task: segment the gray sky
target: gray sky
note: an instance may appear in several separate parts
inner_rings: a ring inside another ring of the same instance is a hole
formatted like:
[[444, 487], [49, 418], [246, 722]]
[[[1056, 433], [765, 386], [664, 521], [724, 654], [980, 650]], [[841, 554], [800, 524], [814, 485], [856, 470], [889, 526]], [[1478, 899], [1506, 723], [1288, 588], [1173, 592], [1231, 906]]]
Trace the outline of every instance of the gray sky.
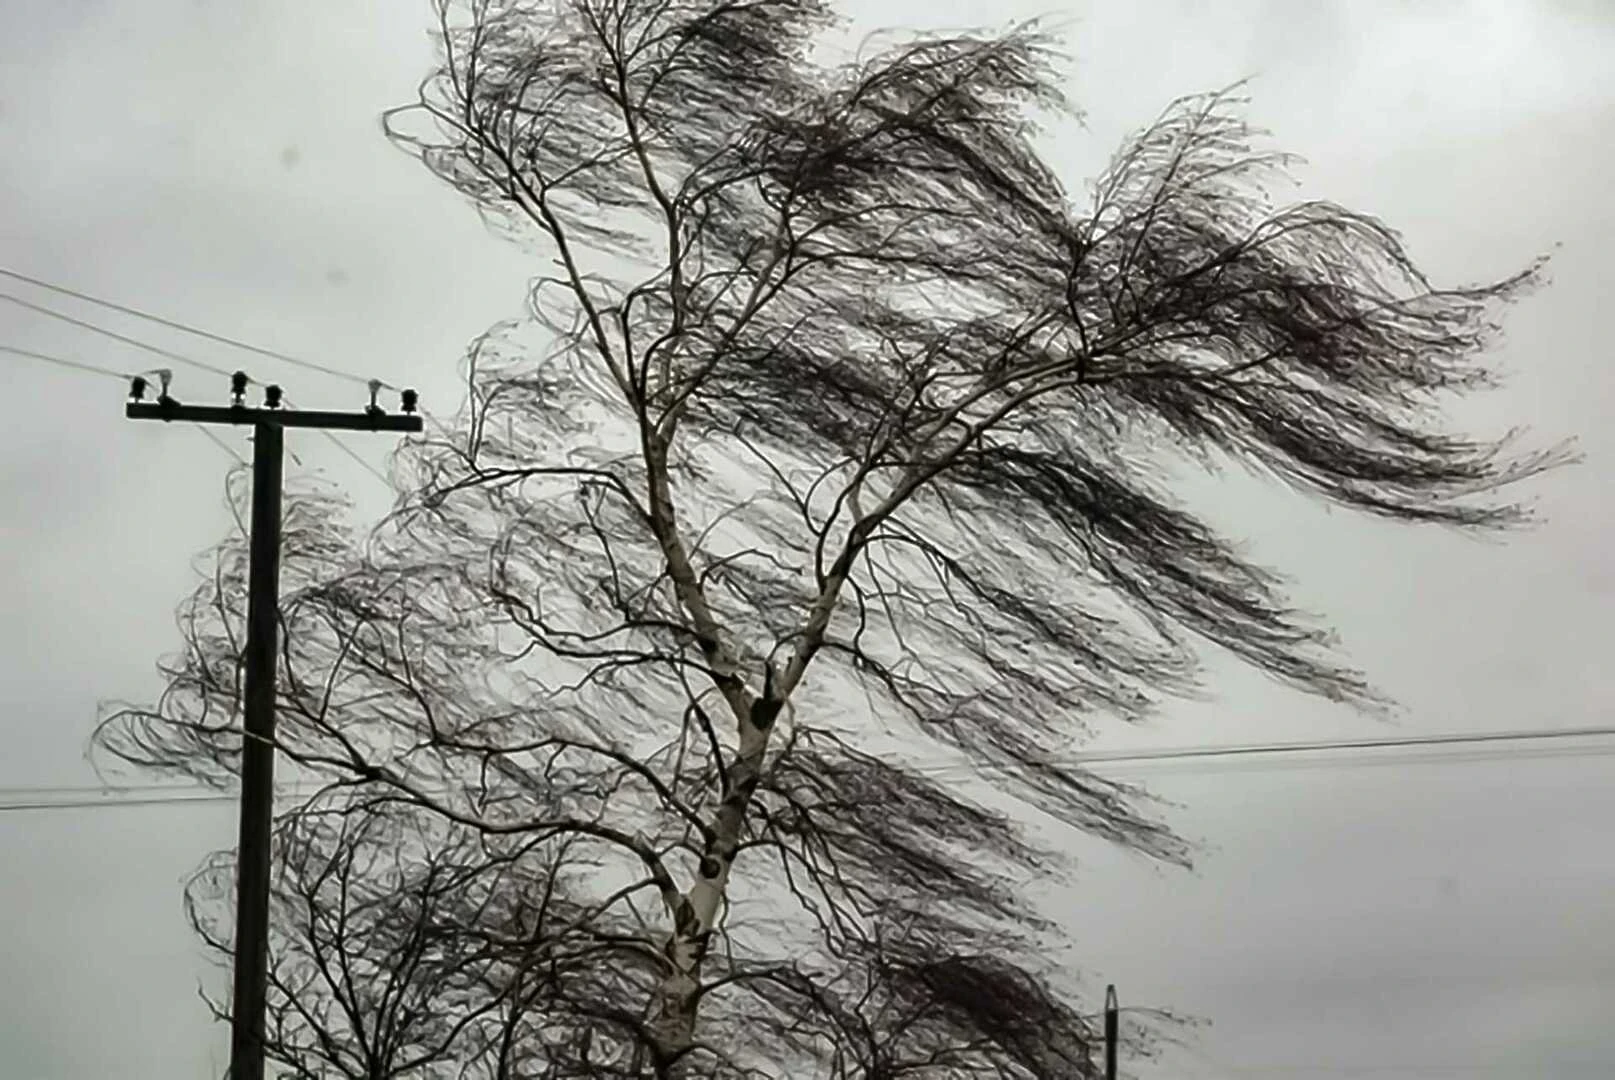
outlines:
[[[1088, 125], [1051, 134], [1051, 152], [1079, 189], [1129, 129], [1150, 120], [1170, 98], [1254, 75], [1252, 116], [1308, 161], [1298, 196], [1332, 198], [1387, 218], [1443, 281], [1502, 276], [1559, 240], [1551, 287], [1511, 313], [1507, 391], [1465, 409], [1476, 424], [1582, 435], [1588, 464], [1536, 485], [1548, 525], [1500, 545], [1365, 523], [1233, 480], [1196, 491], [1211, 513], [1296, 577], [1301, 601], [1332, 616], [1352, 657], [1406, 706], [1402, 731], [1437, 732], [1607, 724], [1615, 680], [1604, 660], [1615, 564], [1608, 555], [1612, 391], [1601, 328], [1615, 229], [1606, 183], [1615, 159], [1615, 8], [1596, 0], [1388, 3], [1150, 1], [1071, 6], [1010, 0], [863, 2], [866, 25], [968, 25], [1051, 12], [1070, 29], [1073, 89]], [[1615, 810], [1615, 756], [1282, 769], [1165, 767], [1128, 774], [1181, 805], [1173, 821], [1207, 846], [1195, 874], [1166, 873], [1085, 842], [1080, 880], [1053, 898], [1072, 929], [1073, 963], [1132, 1002], [1164, 1005], [1211, 1019], [1194, 1052], [1140, 1072], [1145, 1078], [1530, 1076], [1550, 1080], [1615, 1075], [1615, 856], [1604, 832]], [[472, 210], [379, 137], [378, 111], [407, 99], [429, 60], [423, 4], [314, 0], [236, 6], [202, 0], [0, 0], [0, 264], [356, 372], [420, 386], [427, 405], [452, 413], [461, 346], [490, 323], [519, 313], [533, 257], [486, 234]], [[81, 755], [99, 699], [152, 693], [152, 659], [176, 644], [171, 611], [193, 582], [192, 558], [221, 535], [225, 453], [192, 429], [126, 424], [114, 384], [0, 354], [6, 418], [0, 432], [0, 713], [10, 737], [0, 787], [92, 782]], [[218, 1076], [228, 1039], [193, 995], [204, 969], [181, 918], [179, 880], [209, 850], [233, 842], [233, 809], [216, 805], [0, 815], [0, 1074], [25, 1080]], [[1377, 734], [1372, 723], [1219, 668], [1215, 702], [1173, 709], [1155, 730], [1107, 732], [1100, 748]], [[0, 341], [123, 369], [151, 366], [141, 355], [0, 302]], [[323, 469], [369, 511], [386, 505], [386, 490], [322, 439], [294, 437], [302, 468]], [[357, 407], [363, 391], [325, 376], [254, 363], [302, 404]], [[223, 398], [216, 379], [179, 369], [178, 396]], [[241, 358], [164, 336], [164, 343], [225, 367]], [[97, 313], [100, 323], [157, 340], [156, 332]], [[349, 440], [372, 462], [384, 446]], [[63, 305], [7, 282], [0, 289]]]

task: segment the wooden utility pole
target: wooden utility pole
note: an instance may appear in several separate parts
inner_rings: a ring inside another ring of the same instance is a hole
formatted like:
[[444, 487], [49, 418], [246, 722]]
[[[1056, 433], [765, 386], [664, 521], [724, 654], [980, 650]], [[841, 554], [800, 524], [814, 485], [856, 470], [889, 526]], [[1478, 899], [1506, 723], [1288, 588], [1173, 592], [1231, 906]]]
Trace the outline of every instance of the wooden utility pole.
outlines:
[[1105, 1043], [1105, 1080], [1117, 1080], [1117, 1047], [1119, 1035], [1119, 1010], [1115, 986], [1112, 984], [1107, 986], [1104, 1019]]
[[143, 401], [148, 385], [144, 378], [134, 378], [125, 416], [138, 420], [184, 421], [208, 424], [253, 425], [254, 437], [244, 715], [237, 877], [236, 934], [234, 956], [230, 1080], [263, 1080], [271, 835], [272, 828], [279, 573], [284, 428], [295, 427], [369, 431], [414, 432], [422, 429], [414, 390], [402, 390], [401, 414], [388, 414], [374, 402], [381, 384], [371, 382], [371, 403], [364, 411], [353, 413], [283, 410], [279, 386], [266, 386], [263, 408], [248, 407], [244, 400], [249, 378], [239, 371], [232, 378], [231, 406], [186, 406], [169, 397], [166, 373], [156, 403]]

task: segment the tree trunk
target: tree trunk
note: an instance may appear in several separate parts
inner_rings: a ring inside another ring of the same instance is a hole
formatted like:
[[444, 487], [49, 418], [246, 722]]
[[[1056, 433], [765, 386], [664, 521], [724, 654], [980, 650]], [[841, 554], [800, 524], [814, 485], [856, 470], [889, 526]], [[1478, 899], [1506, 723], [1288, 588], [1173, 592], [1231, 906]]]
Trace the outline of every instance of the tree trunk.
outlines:
[[696, 882], [679, 899], [673, 914], [674, 926], [664, 950], [670, 968], [660, 987], [653, 1008], [652, 1025], [665, 1060], [674, 1061], [667, 1073], [671, 1076], [688, 1075], [688, 1067], [677, 1062], [695, 1042], [701, 969], [724, 899], [747, 808], [756, 789], [773, 725], [784, 703], [772, 697], [772, 678], [765, 683], [764, 696], [754, 701], [740, 727], [740, 745], [727, 774], [727, 784], [710, 829]]

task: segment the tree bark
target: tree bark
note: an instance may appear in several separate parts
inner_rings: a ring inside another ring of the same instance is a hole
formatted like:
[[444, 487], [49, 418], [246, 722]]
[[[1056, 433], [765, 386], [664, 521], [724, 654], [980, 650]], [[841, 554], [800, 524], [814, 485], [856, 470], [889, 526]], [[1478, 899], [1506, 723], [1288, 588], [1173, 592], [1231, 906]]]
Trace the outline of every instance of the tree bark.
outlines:
[[670, 966], [654, 1002], [652, 1024], [665, 1059], [673, 1062], [668, 1075], [683, 1076], [687, 1070], [676, 1061], [694, 1045], [701, 984], [701, 970], [723, 903], [748, 808], [759, 781], [764, 756], [783, 701], [775, 697], [771, 670], [762, 696], [754, 701], [739, 728], [740, 744], [727, 773], [727, 783], [710, 828], [695, 883], [680, 896], [672, 913], [674, 925], [663, 952]]

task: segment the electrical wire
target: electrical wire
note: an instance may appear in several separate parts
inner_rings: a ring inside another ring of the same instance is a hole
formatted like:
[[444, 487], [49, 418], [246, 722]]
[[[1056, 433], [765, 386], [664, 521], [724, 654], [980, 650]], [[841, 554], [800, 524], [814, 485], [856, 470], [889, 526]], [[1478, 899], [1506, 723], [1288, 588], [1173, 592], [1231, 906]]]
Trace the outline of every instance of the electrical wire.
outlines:
[[316, 429], [327, 438], [330, 442], [374, 477], [385, 486], [392, 488], [391, 481], [373, 465], [367, 461], [334, 433], [323, 429]]
[[[332, 432], [323, 428], [316, 428], [329, 442], [358, 464], [362, 468], [374, 477], [386, 487], [391, 489], [392, 485], [388, 478]], [[289, 407], [297, 407], [289, 396], [285, 396], [284, 400]]]
[[1421, 751], [1396, 753], [1376, 752], [1345, 758], [1318, 758], [1291, 760], [1277, 758], [1208, 760], [1179, 766], [1170, 762], [1147, 761], [1138, 763], [1102, 764], [1094, 771], [1107, 775], [1113, 772], [1128, 774], [1142, 773], [1164, 776], [1222, 776], [1279, 771], [1290, 772], [1397, 767], [1422, 765], [1445, 766], [1506, 762], [1513, 763], [1559, 759], [1588, 759], [1615, 756], [1615, 747], [1560, 746], [1535, 749], [1441, 752]]
[[0, 292], [0, 300], [4, 300], [40, 314], [65, 322], [160, 356], [229, 378], [233, 373], [217, 366], [119, 333], [67, 314], [21, 298], [8, 293]]
[[[0, 344], [0, 351], [71, 369], [118, 379], [126, 383], [134, 376], [106, 368], [14, 346]], [[338, 448], [389, 489], [391, 484], [387, 477], [331, 432], [324, 429], [316, 429]], [[205, 425], [195, 424], [207, 437], [237, 461], [245, 464], [245, 458], [226, 444], [220, 437]], [[16, 301], [27, 307], [46, 312], [93, 329], [93, 325], [20, 301]], [[186, 361], [183, 357], [163, 351], [163, 355], [191, 363], [201, 363], [198, 361]], [[103, 330], [103, 332], [128, 342], [133, 340]], [[6, 294], [0, 293], [0, 299], [16, 300]], [[212, 368], [213, 371], [222, 373], [222, 369]], [[292, 404], [291, 399], [286, 397], [287, 405]], [[146, 346], [155, 349], [159, 347]]]
[[83, 362], [0, 343], [0, 351], [58, 366], [83, 372], [111, 377], [127, 383], [133, 376]]
[[[315, 363], [286, 353], [252, 344], [236, 338], [203, 329], [188, 323], [158, 315], [136, 308], [98, 297], [6, 268], [0, 266], [0, 274], [35, 286], [219, 343], [259, 355], [363, 385], [368, 385], [369, 380], [342, 370]], [[394, 390], [399, 389], [382, 380], [381, 385]]]
[[[1308, 743], [1280, 743], [1225, 747], [1206, 746], [1142, 752], [1130, 759], [1119, 752], [1108, 755], [1102, 763], [1108, 765], [1133, 760], [1140, 764], [1182, 759], [1192, 764], [1181, 773], [1201, 772], [1211, 758], [1291, 753], [1360, 754], [1392, 747], [1420, 748], [1423, 753], [1373, 757], [1376, 764], [1412, 764], [1426, 762], [1478, 762], [1564, 756], [1607, 756], [1615, 753], [1615, 745], [1589, 748], [1558, 745], [1542, 752], [1495, 745], [1504, 742], [1562, 742], [1569, 739], [1615, 736], [1615, 727], [1603, 728], [1565, 728], [1467, 735], [1413, 736], [1392, 740], [1333, 740]], [[208, 789], [165, 785], [138, 785], [122, 788], [59, 787], [55, 788], [0, 787], [0, 812], [12, 810], [160, 804], [177, 801], [194, 801], [204, 794], [209, 798], [234, 799], [234, 795], [212, 795]], [[921, 765], [913, 771], [934, 777], [973, 771], [968, 767], [949, 765], [931, 767]], [[1270, 759], [1273, 768], [1316, 767], [1326, 763]], [[1478, 744], [1492, 746], [1482, 757], [1474, 751], [1453, 751], [1440, 748]], [[1074, 756], [1061, 762], [1076, 767], [1094, 760], [1089, 756]], [[1329, 765], [1352, 764], [1335, 760]], [[984, 768], [975, 772], [990, 772], [999, 770]], [[132, 793], [130, 797], [119, 795], [119, 791]]]
[[[1598, 756], [1615, 752], [1615, 747], [1585, 747], [1563, 746], [1521, 751], [1501, 744], [1615, 738], [1615, 725], [1540, 729], [1515, 729], [1495, 732], [1271, 743], [1224, 746], [1207, 745], [1143, 750], [1116, 750], [1066, 755], [1045, 759], [1044, 764], [1067, 768], [1120, 765], [1138, 767], [1181, 761], [1198, 762], [1198, 768], [1172, 768], [1173, 773], [1184, 774], [1206, 771], [1205, 765], [1225, 768], [1242, 758], [1254, 758], [1279, 769], [1339, 766], [1338, 760], [1316, 761], [1286, 759], [1286, 755], [1365, 753], [1360, 764], [1401, 764], [1458, 760], [1481, 761], [1563, 756], [1567, 754]], [[962, 777], [1005, 771], [1016, 767], [968, 763], [948, 763], [918, 768], [929, 776]], [[1413, 751], [1400, 754], [1372, 753], [1390, 750]], [[1483, 748], [1451, 751], [1448, 747]]]
[[[132, 376], [96, 366], [12, 346], [0, 344], [0, 350], [36, 360], [90, 373], [116, 378], [127, 383]], [[316, 429], [335, 445], [385, 486], [391, 487], [390, 481], [383, 474], [344, 443], [331, 432], [321, 429]], [[205, 425], [195, 424], [208, 438], [238, 462], [246, 465], [245, 457], [230, 447], [218, 435]], [[15, 299], [4, 294], [0, 294], [2, 299]], [[185, 359], [174, 354], [165, 354], [177, 359]], [[292, 405], [291, 399], [287, 396], [286, 403]], [[34, 307], [24, 302], [24, 306]], [[80, 323], [90, 328], [89, 324]]]
[[[197, 793], [143, 796], [43, 800], [0, 803], [0, 813], [70, 809], [102, 809], [116, 807], [146, 807], [195, 803], [234, 803], [239, 801], [239, 794], [213, 792], [199, 789]], [[277, 792], [274, 797], [278, 802], [299, 797], [297, 792]]]
[[113, 807], [143, 807], [189, 803], [233, 802], [239, 798], [235, 795], [211, 794], [161, 796], [66, 800], [43, 800], [32, 802], [0, 803], [0, 813], [68, 809], [89, 809]]
[[67, 798], [77, 798], [98, 795], [106, 799], [125, 796], [205, 792], [212, 790], [193, 783], [164, 783], [148, 782], [144, 783], [123, 784], [43, 786], [29, 785], [0, 786], [0, 801], [34, 797], [61, 796]]
[[1457, 744], [1474, 745], [1532, 740], [1557, 740], [1581, 738], [1601, 738], [1615, 736], [1615, 725], [1545, 729], [1511, 729], [1494, 732], [1289, 742], [1227, 746], [1198, 746], [1144, 750], [1123, 750], [1082, 754], [1075, 760], [1086, 763], [1251, 755], [1301, 753], [1341, 750], [1357, 750], [1452, 745]]
[[[340, 369], [316, 363], [276, 350], [253, 344], [239, 338], [208, 331], [187, 322], [158, 315], [0, 266], [0, 274], [22, 282], [205, 339], [368, 387], [372, 380]], [[71, 321], [71, 317], [42, 308], [6, 294], [0, 294], [24, 306]], [[423, 411], [423, 416], [446, 438], [449, 433], [445, 426]], [[379, 386], [396, 391], [400, 388], [384, 380], [374, 379]], [[102, 333], [112, 333], [84, 323], [78, 323]]]
[[244, 466], [248, 464], [246, 458], [240, 453], [231, 447], [214, 431], [207, 425], [195, 422], [194, 426], [213, 443], [230, 456], [239, 464]]
[[[62, 367], [66, 369], [112, 378], [127, 384], [134, 375], [114, 371], [110, 369], [66, 358], [0, 343], [0, 351], [21, 357]], [[245, 458], [205, 425], [193, 422], [195, 428], [238, 463], [246, 464]]]

